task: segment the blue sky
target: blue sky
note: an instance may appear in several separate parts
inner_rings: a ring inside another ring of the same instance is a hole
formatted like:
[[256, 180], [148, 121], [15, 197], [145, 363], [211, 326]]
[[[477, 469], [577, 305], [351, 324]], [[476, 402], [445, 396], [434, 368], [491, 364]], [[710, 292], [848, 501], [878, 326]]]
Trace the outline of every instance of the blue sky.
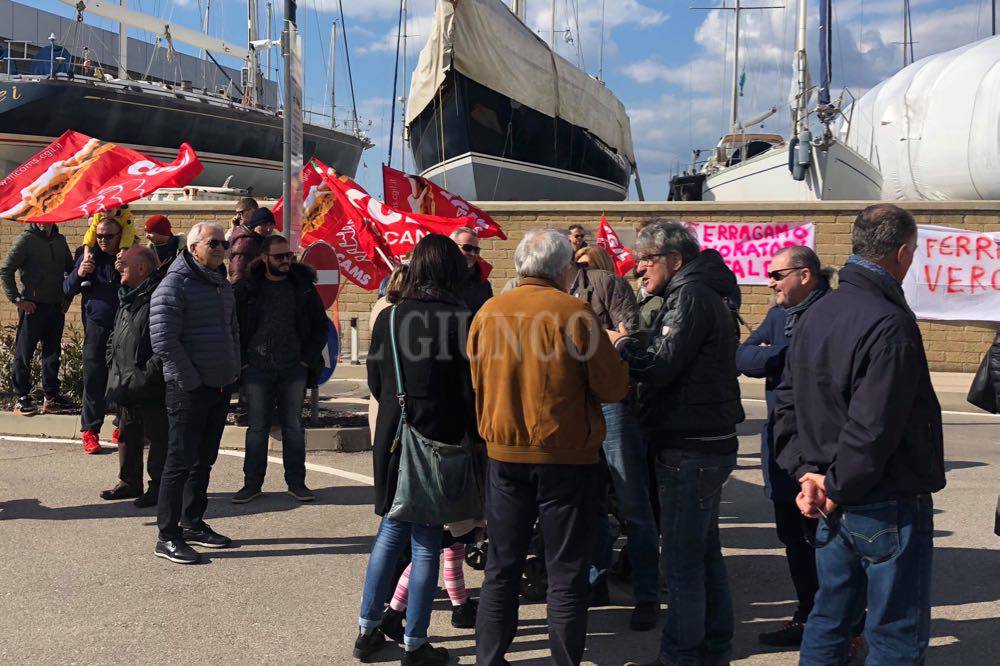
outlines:
[[[630, 115], [640, 172], [647, 198], [664, 198], [669, 174], [689, 163], [692, 148], [712, 148], [728, 122], [733, 12], [692, 10], [694, 6], [720, 6], [723, 0], [606, 0], [603, 73], [607, 85], [623, 102]], [[381, 194], [380, 166], [387, 152], [399, 0], [344, 0], [358, 112], [376, 147], [365, 154], [357, 179], [374, 194]], [[902, 0], [834, 0], [834, 83], [859, 96], [874, 84], [898, 71], [902, 65]], [[784, 0], [785, 9], [749, 12], [744, 15], [740, 55], [746, 74], [740, 117], [750, 117], [774, 104], [783, 111], [765, 123], [764, 130], [788, 134], [786, 105], [791, 83], [791, 52], [794, 46], [795, 0]], [[910, 0], [917, 59], [990, 35], [990, 0]], [[331, 22], [338, 17], [337, 0], [300, 0], [298, 22], [306, 50], [306, 100], [309, 107], [329, 114], [328, 59]], [[556, 31], [569, 29], [573, 43], [558, 39], [559, 53], [596, 75], [599, 63], [602, 0], [556, 0]], [[170, 18], [175, 24], [200, 27], [199, 8], [206, 0], [128, 0], [131, 9]], [[245, 32], [245, 3], [238, 0], [214, 0], [210, 33], [242, 43]], [[429, 30], [435, 0], [409, 0], [408, 57], [411, 71]], [[344, 120], [352, 113], [346, 63], [341, 39], [336, 75], [337, 117]], [[549, 26], [550, 0], [528, 0], [528, 24], [541, 33]], [[27, 4], [72, 17], [73, 9], [55, 0], [33, 0]], [[810, 0], [810, 39], [815, 49], [817, 0]], [[400, 167], [398, 106], [393, 166]], [[775, 5], [783, 2], [771, 0], [744, 0], [743, 5]], [[108, 28], [110, 23], [93, 16], [87, 21]], [[284, 2], [274, 0], [275, 14], [280, 15]], [[266, 0], [259, 0], [262, 27]]]

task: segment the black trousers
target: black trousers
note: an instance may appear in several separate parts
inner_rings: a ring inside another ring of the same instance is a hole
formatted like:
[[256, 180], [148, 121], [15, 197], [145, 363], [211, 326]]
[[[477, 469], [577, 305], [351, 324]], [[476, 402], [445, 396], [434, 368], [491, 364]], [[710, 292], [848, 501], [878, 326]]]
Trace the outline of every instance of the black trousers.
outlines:
[[775, 522], [779, 539], [785, 546], [786, 558], [798, 601], [798, 606], [792, 619], [804, 623], [812, 609], [819, 584], [816, 566], [816, 557], [815, 550], [807, 541], [803, 532], [807, 530], [814, 537], [816, 532], [818, 520], [804, 518], [794, 502], [774, 501]]
[[192, 391], [183, 391], [176, 382], [167, 382], [166, 402], [169, 425], [166, 460], [160, 482], [157, 518], [160, 540], [181, 539], [182, 527], [200, 529], [208, 503], [207, 494], [211, 470], [216, 460], [229, 406], [231, 389], [202, 386]]
[[489, 548], [477, 619], [476, 664], [493, 666], [506, 663], [503, 658], [517, 632], [520, 583], [537, 516], [542, 536], [548, 578], [547, 615], [551, 661], [560, 666], [580, 663], [585, 647], [588, 600], [588, 585], [596, 485], [599, 477], [599, 465], [539, 465], [506, 463], [489, 460], [485, 509], [489, 528]]
[[28, 396], [32, 389], [31, 374], [31, 363], [36, 349], [41, 342], [41, 363], [42, 385], [45, 395], [50, 396], [60, 393], [59, 373], [61, 353], [61, 340], [64, 328], [65, 317], [61, 305], [45, 304], [36, 304], [36, 311], [30, 316], [19, 310], [19, 319], [15, 342], [14, 357], [11, 369], [11, 385], [17, 397]]
[[82, 353], [83, 367], [83, 393], [81, 423], [81, 431], [92, 431], [99, 432], [104, 422], [106, 407], [105, 397], [108, 377], [108, 367], [106, 359], [107, 343], [113, 330], [90, 322], [85, 325]]
[[166, 457], [168, 433], [168, 418], [164, 403], [121, 407], [119, 446], [119, 478], [124, 485], [138, 489], [143, 488], [143, 448], [148, 446], [147, 469], [150, 480], [149, 486], [150, 492], [158, 492]]

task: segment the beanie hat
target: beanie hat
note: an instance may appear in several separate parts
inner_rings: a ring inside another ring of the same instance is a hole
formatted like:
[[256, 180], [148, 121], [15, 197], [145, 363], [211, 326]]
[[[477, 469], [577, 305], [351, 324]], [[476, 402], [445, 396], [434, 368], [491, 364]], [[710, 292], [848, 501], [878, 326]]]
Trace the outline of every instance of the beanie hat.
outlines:
[[248, 223], [246, 223], [246, 227], [250, 229], [254, 229], [258, 226], [263, 225], [267, 225], [271, 226], [275, 225], [275, 219], [271, 210], [265, 207], [261, 207], [254, 210]]
[[145, 223], [145, 229], [147, 233], [154, 233], [166, 236], [172, 235], [172, 230], [170, 222], [168, 218], [161, 214], [149, 216]]

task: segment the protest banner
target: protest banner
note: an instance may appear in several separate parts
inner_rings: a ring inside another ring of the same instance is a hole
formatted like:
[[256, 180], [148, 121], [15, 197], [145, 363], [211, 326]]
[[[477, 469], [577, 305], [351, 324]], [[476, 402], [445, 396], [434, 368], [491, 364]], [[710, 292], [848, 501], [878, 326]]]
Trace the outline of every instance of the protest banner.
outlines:
[[721, 254], [727, 265], [735, 274], [740, 285], [768, 285], [767, 275], [772, 258], [781, 249], [791, 246], [804, 246], [815, 248], [815, 231], [813, 223], [737, 223], [687, 222], [688, 227], [695, 235], [702, 249], [715, 249]]
[[87, 217], [95, 213], [119, 207], [146, 196], [162, 187], [182, 187], [190, 183], [204, 170], [194, 151], [188, 144], [182, 143], [176, 160], [169, 164], [161, 163], [133, 150], [69, 130], [0, 181], [0, 218], [27, 223], [55, 223]]
[[605, 249], [610, 255], [615, 267], [615, 271], [618, 276], [626, 276], [636, 265], [636, 261], [631, 251], [621, 243], [617, 234], [607, 221], [604, 213], [602, 213], [600, 224], [595, 244]]
[[474, 230], [479, 238], [488, 238], [497, 237], [506, 241], [506, 236], [500, 226], [486, 213], [458, 196], [451, 193], [425, 178], [405, 173], [387, 166], [383, 165], [383, 187], [385, 204], [398, 211], [428, 215], [443, 218], [468, 218], [465, 225]]
[[904, 291], [909, 305], [919, 319], [946, 321], [1000, 321], [1000, 233], [987, 233], [935, 226], [919, 226], [917, 244], [913, 263], [904, 281]]

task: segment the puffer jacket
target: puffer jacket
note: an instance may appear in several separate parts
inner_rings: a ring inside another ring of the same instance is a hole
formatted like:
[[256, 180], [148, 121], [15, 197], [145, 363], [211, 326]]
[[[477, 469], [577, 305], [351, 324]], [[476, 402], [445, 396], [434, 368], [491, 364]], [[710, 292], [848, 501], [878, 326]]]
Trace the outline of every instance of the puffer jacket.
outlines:
[[253, 230], [242, 225], [238, 225], [233, 232], [230, 241], [229, 280], [234, 285], [238, 284], [242, 279], [246, 278], [250, 263], [260, 255], [261, 243], [265, 237]]
[[589, 269], [583, 268], [578, 272], [569, 291], [570, 294], [588, 303], [605, 328], [611, 330], [617, 330], [620, 323], [624, 323], [627, 332], [631, 333], [639, 330], [640, 325], [638, 308], [635, 295], [631, 287], [625, 279], [606, 271], [594, 268]]
[[[323, 355], [328, 335], [328, 319], [320, 296], [314, 285], [317, 278], [316, 270], [303, 263], [292, 263], [288, 279], [295, 287], [295, 316], [294, 323], [300, 344], [300, 360], [308, 369], [307, 386], [315, 385], [324, 366]], [[235, 288], [237, 318], [240, 328], [242, 365], [248, 363], [248, 345], [256, 333], [260, 320], [262, 282], [266, 279], [264, 262], [258, 259], [250, 264], [248, 275]]]
[[172, 264], [152, 297], [150, 311], [150, 332], [153, 350], [163, 361], [164, 378], [167, 382], [176, 381], [182, 390], [191, 391], [203, 385], [214, 388], [223, 388], [237, 381], [240, 369], [240, 343], [232, 286], [227, 282], [225, 269], [221, 266], [214, 272], [200, 266], [187, 250]]
[[[30, 225], [12, 244], [0, 267], [0, 275], [6, 297], [13, 303], [21, 299], [41, 304], [60, 305], [64, 302], [63, 277], [73, 269], [73, 258], [65, 238], [53, 224], [51, 235], [47, 235], [35, 225]], [[19, 289], [14, 276], [19, 272], [21, 285]]]
[[667, 285], [663, 294], [663, 304], [653, 319], [647, 340], [629, 337], [620, 339], [618, 346], [624, 360], [628, 363], [632, 377], [638, 382], [637, 397], [642, 428], [652, 443], [675, 442], [697, 435], [703, 438], [705, 451], [711, 448], [711, 436], [725, 437], [734, 433], [736, 424], [744, 421], [735, 358], [739, 333], [733, 313], [725, 300], [736, 288], [736, 279], [717, 251], [705, 250], [695, 259], [685, 264]]
[[107, 358], [109, 370], [106, 397], [108, 401], [125, 406], [143, 403], [162, 403], [165, 395], [165, 387], [162, 362], [153, 352], [150, 336], [150, 303], [154, 291], [161, 281], [162, 274], [155, 272], [134, 290], [122, 285], [119, 296], [120, 304], [113, 331], [108, 343]]

